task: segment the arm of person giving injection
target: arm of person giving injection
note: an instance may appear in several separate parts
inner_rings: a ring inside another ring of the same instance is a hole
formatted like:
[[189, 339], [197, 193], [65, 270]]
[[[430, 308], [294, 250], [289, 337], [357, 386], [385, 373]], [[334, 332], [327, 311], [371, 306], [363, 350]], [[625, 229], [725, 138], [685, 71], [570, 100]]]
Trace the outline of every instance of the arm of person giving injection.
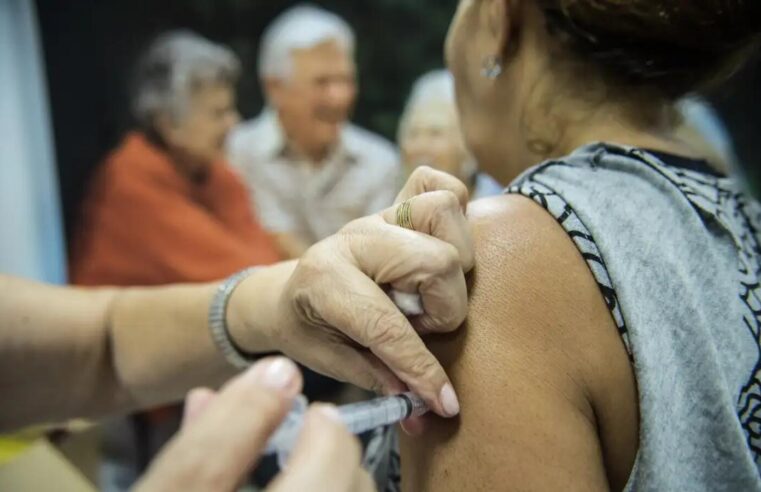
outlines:
[[[324, 374], [388, 395], [409, 391], [418, 395], [432, 411], [447, 418], [459, 413], [459, 403], [446, 373], [421, 340], [420, 334], [455, 331], [467, 314], [466, 274], [473, 266], [472, 245], [463, 213], [468, 196], [464, 185], [446, 175], [425, 168], [412, 176], [397, 200], [399, 204], [379, 214], [352, 222], [337, 234], [313, 246], [300, 260], [262, 268], [241, 276], [224, 297], [222, 323], [230, 345], [239, 357], [263, 358], [218, 390], [194, 389], [188, 396], [183, 427], [138, 486], [145, 490], [232, 490], [249, 470], [301, 391], [301, 377], [293, 363], [282, 357], [263, 357], [277, 351]], [[0, 405], [0, 431], [76, 417], [96, 417], [178, 400], [194, 387], [215, 388], [236, 374], [229, 356], [214, 342], [209, 311], [227, 284], [91, 290], [54, 287], [0, 275], [0, 387], [6, 404]], [[371, 490], [372, 482], [359, 466], [360, 447], [339, 420], [335, 407], [314, 404], [309, 410], [285, 471], [275, 480], [271, 490], [344, 490]], [[424, 313], [407, 319], [386, 294], [391, 289], [420, 296]]]

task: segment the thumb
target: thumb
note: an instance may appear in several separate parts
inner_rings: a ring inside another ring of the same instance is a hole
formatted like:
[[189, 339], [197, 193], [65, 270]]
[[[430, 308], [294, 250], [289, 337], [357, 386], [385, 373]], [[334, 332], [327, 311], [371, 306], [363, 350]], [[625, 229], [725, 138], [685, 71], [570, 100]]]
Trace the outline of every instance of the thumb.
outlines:
[[226, 385], [197, 417], [194, 422], [183, 429], [154, 463], [137, 490], [233, 490], [242, 478], [259, 458], [269, 438], [291, 407], [294, 399], [301, 389], [301, 377], [295, 364], [287, 359], [279, 357], [262, 360]]

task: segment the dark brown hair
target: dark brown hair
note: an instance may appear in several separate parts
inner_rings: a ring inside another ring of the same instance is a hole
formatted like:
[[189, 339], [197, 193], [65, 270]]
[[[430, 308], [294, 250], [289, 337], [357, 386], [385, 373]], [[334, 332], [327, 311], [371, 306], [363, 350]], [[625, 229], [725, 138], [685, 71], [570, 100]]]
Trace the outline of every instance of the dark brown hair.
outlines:
[[594, 63], [607, 78], [621, 84], [654, 88], [671, 100], [723, 80], [733, 73], [759, 44], [761, 28], [761, 0], [536, 0], [546, 17], [548, 29], [562, 44], [566, 45], [582, 59]]

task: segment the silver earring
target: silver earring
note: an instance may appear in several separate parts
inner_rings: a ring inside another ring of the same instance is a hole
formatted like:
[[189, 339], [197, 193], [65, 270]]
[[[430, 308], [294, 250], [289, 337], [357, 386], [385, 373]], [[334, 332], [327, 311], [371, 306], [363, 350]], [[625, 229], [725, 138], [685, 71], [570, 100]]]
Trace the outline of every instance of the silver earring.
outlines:
[[495, 55], [491, 55], [486, 57], [483, 62], [481, 71], [481, 75], [486, 78], [490, 80], [495, 80], [501, 75], [503, 70], [502, 61], [501, 57]]

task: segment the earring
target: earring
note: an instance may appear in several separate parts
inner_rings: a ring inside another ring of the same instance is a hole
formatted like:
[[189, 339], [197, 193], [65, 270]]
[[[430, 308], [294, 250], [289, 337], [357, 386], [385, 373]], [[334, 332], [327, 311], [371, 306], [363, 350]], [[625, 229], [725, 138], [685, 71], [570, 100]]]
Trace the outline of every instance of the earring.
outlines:
[[481, 71], [481, 75], [486, 78], [490, 80], [495, 80], [501, 75], [503, 70], [502, 61], [501, 57], [495, 55], [491, 55], [486, 57], [483, 62]]

